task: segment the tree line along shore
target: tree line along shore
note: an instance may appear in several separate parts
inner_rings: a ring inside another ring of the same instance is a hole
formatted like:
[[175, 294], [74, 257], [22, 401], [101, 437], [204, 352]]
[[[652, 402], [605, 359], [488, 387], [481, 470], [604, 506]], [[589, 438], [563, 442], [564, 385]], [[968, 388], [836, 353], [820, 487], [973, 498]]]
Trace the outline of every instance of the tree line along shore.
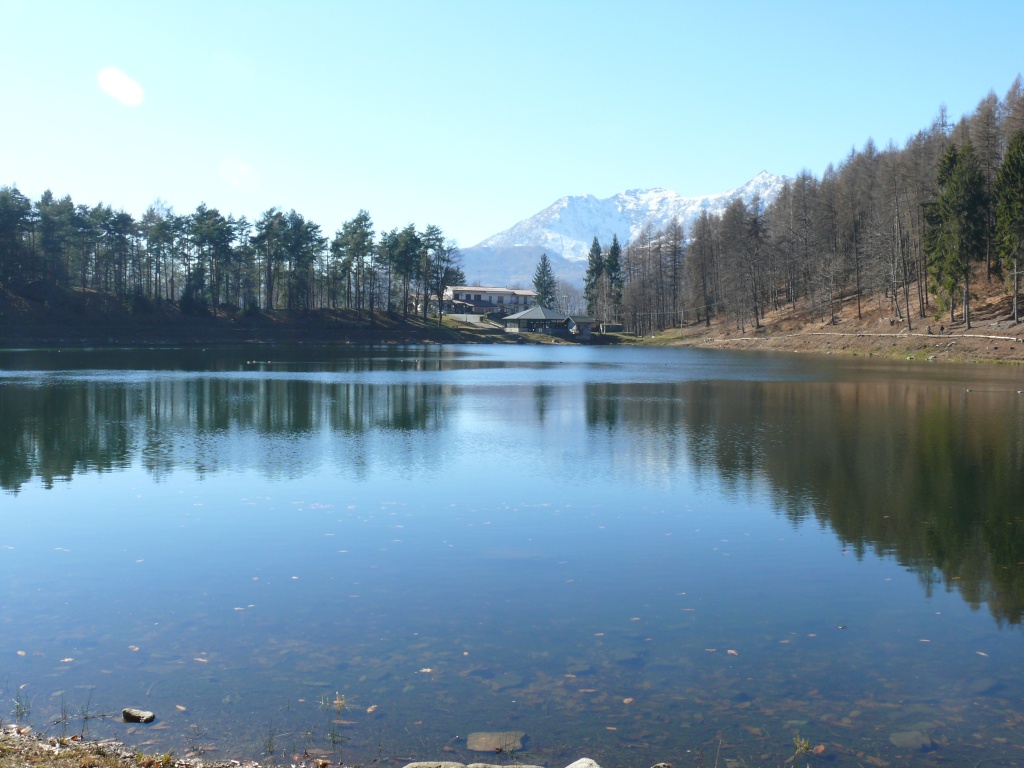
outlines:
[[[737, 199], [720, 216], [703, 213], [686, 232], [678, 220], [657, 231], [648, 226], [623, 247], [614, 237], [606, 249], [595, 237], [577, 300], [598, 323], [615, 323], [631, 337], [665, 336], [687, 343], [709, 336], [737, 338], [844, 324], [850, 327], [886, 322], [908, 338], [939, 326], [977, 335], [1002, 322], [994, 336], [1014, 337], [1022, 315], [1020, 276], [1024, 247], [1024, 85], [1019, 75], [1001, 99], [991, 91], [972, 112], [953, 122], [942, 107], [933, 121], [899, 146], [877, 147], [871, 139], [818, 176], [802, 171], [771, 201]], [[0, 186], [0, 343], [42, 337], [117, 338], [109, 327], [131, 330], [137, 338], [219, 340], [259, 331], [254, 338], [323, 337], [328, 326], [354, 340], [393, 335], [411, 340], [460, 339], [463, 329], [427, 333], [429, 298], [466, 281], [459, 249], [437, 224], [378, 232], [367, 210], [343, 222], [332, 237], [295, 210], [269, 209], [252, 222], [204, 205], [184, 215], [159, 202], [138, 217], [104, 204], [86, 205], [46, 191], [34, 202], [13, 186]], [[550, 300], [555, 277], [543, 256], [534, 277], [542, 299]]]
[[[439, 326], [436, 318], [404, 317], [396, 313], [377, 313], [374, 317], [352, 310], [273, 311], [254, 314], [184, 314], [174, 304], [156, 305], [142, 313], [106, 294], [73, 292], [29, 299], [0, 293], [0, 348], [255, 344], [475, 344], [505, 344], [524, 340], [534, 343], [568, 343], [564, 340], [537, 334], [511, 334], [489, 324], [466, 324], [445, 317]], [[1009, 319], [1011, 299], [996, 282], [978, 280], [971, 329], [958, 318], [954, 322], [927, 320], [909, 329], [890, 315], [884, 297], [867, 296], [863, 301], [860, 320], [849, 308], [853, 301], [850, 297], [834, 322], [786, 307], [766, 314], [759, 327], [742, 329], [726, 319], [665, 329], [645, 336], [633, 333], [597, 334], [593, 343], [670, 345], [725, 349], [891, 357], [940, 361], [1024, 363], [1024, 326]]]

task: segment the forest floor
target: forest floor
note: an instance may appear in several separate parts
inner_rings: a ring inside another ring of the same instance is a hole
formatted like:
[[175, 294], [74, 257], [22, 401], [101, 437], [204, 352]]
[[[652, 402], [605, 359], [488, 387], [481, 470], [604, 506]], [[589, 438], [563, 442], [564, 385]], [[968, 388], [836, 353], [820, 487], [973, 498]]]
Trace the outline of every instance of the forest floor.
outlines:
[[436, 318], [404, 317], [399, 314], [377, 313], [373, 316], [353, 310], [320, 310], [297, 312], [281, 310], [246, 313], [230, 311], [183, 313], [172, 303], [154, 303], [133, 307], [100, 293], [73, 291], [64, 293], [44, 292], [15, 295], [0, 290], [0, 348], [35, 346], [54, 347], [249, 344], [247, 343], [362, 344], [470, 343], [515, 343], [514, 336], [490, 325], [457, 323], [447, 319], [439, 326]]
[[955, 362], [997, 362], [1024, 365], [1024, 323], [1014, 323], [1011, 297], [1005, 294], [999, 281], [981, 281], [973, 285], [970, 330], [958, 315], [952, 322], [948, 313], [937, 318], [934, 304], [922, 319], [914, 303], [910, 325], [894, 316], [891, 302], [883, 305], [875, 299], [862, 299], [859, 316], [856, 298], [847, 298], [838, 308], [834, 324], [829, 318], [788, 307], [768, 314], [759, 328], [749, 325], [742, 329], [733, 322], [721, 321], [669, 330], [644, 341], [650, 343], [724, 349], [888, 357]]

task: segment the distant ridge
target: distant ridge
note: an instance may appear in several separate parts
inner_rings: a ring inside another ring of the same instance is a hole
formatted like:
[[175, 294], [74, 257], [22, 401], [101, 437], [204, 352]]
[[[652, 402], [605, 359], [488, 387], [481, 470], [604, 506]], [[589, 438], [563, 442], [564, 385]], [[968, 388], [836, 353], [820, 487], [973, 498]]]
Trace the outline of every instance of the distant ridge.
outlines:
[[737, 197], [749, 202], [757, 195], [765, 206], [775, 198], [788, 179], [762, 171], [745, 185], [722, 193], [693, 198], [685, 198], [670, 190], [661, 188], [630, 190], [602, 199], [589, 195], [565, 196], [537, 213], [463, 251], [463, 268], [468, 280], [500, 285], [530, 285], [537, 261], [542, 253], [547, 253], [557, 276], [573, 281], [582, 279], [590, 247], [595, 236], [606, 249], [615, 234], [624, 247], [649, 224], [653, 230], [663, 228], [675, 217], [683, 224], [687, 237], [700, 212], [721, 213]]

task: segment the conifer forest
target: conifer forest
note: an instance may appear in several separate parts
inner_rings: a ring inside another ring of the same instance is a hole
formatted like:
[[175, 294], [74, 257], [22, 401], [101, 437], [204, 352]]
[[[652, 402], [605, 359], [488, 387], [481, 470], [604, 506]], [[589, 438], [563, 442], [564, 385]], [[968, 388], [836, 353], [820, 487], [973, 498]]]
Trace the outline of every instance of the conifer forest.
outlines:
[[[840, 311], [859, 317], [870, 303], [907, 328], [937, 319], [971, 325], [972, 285], [978, 280], [1000, 283], [1012, 299], [1012, 319], [1020, 321], [1020, 268], [1024, 253], [1024, 86], [1019, 75], [1002, 99], [991, 91], [971, 113], [952, 123], [942, 107], [931, 124], [900, 145], [877, 146], [871, 139], [817, 176], [805, 171], [794, 176], [772, 202], [737, 200], [719, 216], [704, 212], [688, 232], [678, 221], [658, 231], [648, 227], [627, 244], [593, 242], [582, 288], [588, 314], [603, 322], [616, 322], [638, 335], [686, 325], [726, 322], [741, 330], [759, 327], [767, 313], [793, 307], [818, 322], [835, 322]], [[437, 225], [376, 233], [370, 214], [363, 209], [328, 237], [320, 225], [291, 210], [270, 209], [253, 221], [202, 205], [183, 215], [158, 202], [138, 217], [103, 203], [89, 205], [45, 191], [35, 202], [11, 185], [0, 187], [0, 297], [102, 294], [138, 313], [159, 303], [174, 303], [184, 313], [222, 313], [349, 308], [369, 313], [427, 311], [415, 296], [442, 295], [445, 286], [465, 282], [458, 249]]]

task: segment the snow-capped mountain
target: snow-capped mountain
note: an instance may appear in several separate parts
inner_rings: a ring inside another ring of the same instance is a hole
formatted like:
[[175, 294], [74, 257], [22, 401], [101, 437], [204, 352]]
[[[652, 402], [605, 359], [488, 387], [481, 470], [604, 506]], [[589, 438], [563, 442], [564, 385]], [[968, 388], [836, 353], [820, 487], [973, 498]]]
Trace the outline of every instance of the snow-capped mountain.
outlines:
[[723, 212], [732, 200], [740, 198], [749, 203], [757, 194], [763, 205], [771, 203], [787, 180], [763, 171], [747, 184], [727, 192], [695, 198], [685, 198], [667, 189], [631, 190], [603, 199], [588, 195], [563, 197], [545, 209], [470, 248], [463, 249], [464, 272], [470, 281], [485, 284], [511, 285], [515, 283], [529, 286], [540, 253], [548, 253], [557, 276], [573, 281], [582, 276], [594, 236], [606, 249], [615, 234], [623, 248], [649, 224], [654, 232], [664, 227], [675, 217], [681, 222], [688, 238], [694, 222], [704, 209], [713, 214]]

